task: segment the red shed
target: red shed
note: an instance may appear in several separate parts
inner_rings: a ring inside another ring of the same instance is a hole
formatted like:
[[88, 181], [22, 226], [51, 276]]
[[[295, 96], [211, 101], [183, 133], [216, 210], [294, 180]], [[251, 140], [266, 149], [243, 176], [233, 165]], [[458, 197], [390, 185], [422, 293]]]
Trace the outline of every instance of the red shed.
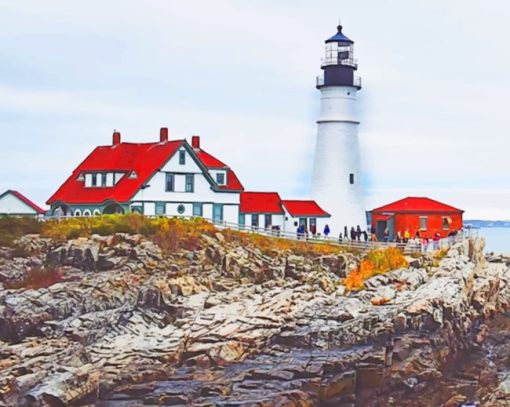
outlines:
[[379, 240], [384, 239], [384, 231], [388, 229], [389, 237], [392, 241], [399, 231], [403, 235], [407, 229], [413, 238], [418, 230], [421, 237], [427, 237], [432, 238], [435, 233], [439, 233], [441, 237], [445, 237], [452, 231], [457, 231], [461, 229], [463, 225], [463, 210], [450, 206], [426, 197], [408, 197], [375, 209], [371, 210], [371, 225]]

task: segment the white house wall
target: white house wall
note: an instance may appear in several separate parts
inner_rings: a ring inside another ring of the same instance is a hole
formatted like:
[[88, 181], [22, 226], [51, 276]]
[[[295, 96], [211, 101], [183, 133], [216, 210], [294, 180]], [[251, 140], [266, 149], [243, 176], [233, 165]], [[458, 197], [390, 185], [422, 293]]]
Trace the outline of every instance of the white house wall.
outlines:
[[38, 213], [31, 207], [12, 194], [10, 193], [3, 196], [0, 200], [0, 214], [25, 215], [37, 215]]
[[[162, 169], [155, 174], [147, 183], [148, 187], [138, 192], [132, 200], [133, 204], [143, 203], [145, 215], [155, 215], [155, 202], [165, 202], [165, 214], [171, 216], [193, 216], [193, 203], [202, 204], [202, 217], [209, 219], [213, 219], [213, 204], [223, 204], [223, 220], [230, 223], [238, 223], [240, 193], [230, 192], [218, 192], [214, 191], [199, 165], [193, 159], [185, 149], [185, 164], [179, 164], [179, 152], [175, 153]], [[185, 192], [186, 174], [194, 174], [194, 192]], [[174, 191], [166, 191], [166, 173], [174, 173]], [[176, 210], [180, 204], [184, 206], [184, 213], [180, 213]]]

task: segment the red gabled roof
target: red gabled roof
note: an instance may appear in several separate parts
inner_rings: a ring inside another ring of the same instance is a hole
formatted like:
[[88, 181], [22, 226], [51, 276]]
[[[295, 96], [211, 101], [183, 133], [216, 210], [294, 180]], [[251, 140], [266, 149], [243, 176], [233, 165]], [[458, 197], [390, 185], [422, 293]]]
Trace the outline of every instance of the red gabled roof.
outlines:
[[227, 167], [224, 163], [219, 160], [201, 149], [195, 149], [195, 152], [200, 161], [207, 167], [210, 168], [223, 168]]
[[43, 215], [46, 211], [37, 205], [35, 203], [19, 192], [14, 190], [7, 190], [2, 195], [1, 193], [0, 198], [8, 194], [11, 194], [15, 196], [38, 213]]
[[389, 204], [372, 210], [372, 212], [458, 212], [462, 213], [464, 211], [429, 198], [425, 197], [408, 197]]
[[279, 214], [283, 214], [284, 212], [281, 206], [281, 199], [278, 193], [274, 192], [242, 192], [240, 196], [240, 213], [256, 213]]
[[312, 217], [330, 217], [330, 214], [323, 210], [315, 201], [311, 200], [283, 200], [282, 202], [285, 207], [291, 216], [295, 217], [299, 216]]
[[[140, 188], [179, 148], [183, 144], [183, 140], [160, 143], [121, 143], [117, 145], [99, 146], [76, 168], [72, 174], [47, 202], [50, 205], [58, 201], [62, 201], [69, 204], [78, 203], [102, 203], [108, 200], [112, 200], [121, 203], [129, 201]], [[136, 179], [125, 175], [112, 187], [86, 188], [83, 181], [77, 180], [80, 174], [89, 171], [98, 171], [127, 172], [135, 171]]]
[[204, 166], [209, 169], [225, 169], [227, 172], [226, 181], [226, 185], [219, 185], [218, 188], [219, 190], [230, 191], [244, 191], [244, 187], [236, 175], [235, 172], [222, 162], [208, 153], [201, 149], [195, 148], [194, 151], [197, 157]]

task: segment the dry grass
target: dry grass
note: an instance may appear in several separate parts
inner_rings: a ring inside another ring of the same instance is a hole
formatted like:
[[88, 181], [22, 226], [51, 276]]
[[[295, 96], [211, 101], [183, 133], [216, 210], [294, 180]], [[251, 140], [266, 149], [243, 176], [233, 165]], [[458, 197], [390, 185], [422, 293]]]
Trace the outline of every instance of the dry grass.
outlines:
[[[9, 224], [11, 229], [15, 231], [8, 239], [9, 243], [27, 233], [39, 233], [44, 237], [51, 238], [57, 242], [61, 242], [80, 237], [90, 237], [93, 233], [105, 236], [119, 233], [140, 234], [151, 239], [161, 247], [164, 252], [172, 253], [181, 249], [192, 250], [200, 249], [203, 244], [201, 236], [206, 235], [212, 236], [219, 231], [214, 225], [201, 218], [190, 219], [161, 217], [148, 218], [138, 214], [133, 213], [122, 215], [107, 215], [85, 218], [67, 218], [58, 220], [54, 219], [41, 222], [33, 219], [11, 218], [6, 218], [5, 222]], [[243, 246], [249, 246], [259, 248], [265, 255], [272, 255], [283, 252], [291, 252], [297, 255], [314, 256], [337, 254], [343, 250], [335, 244], [322, 243], [316, 243], [308, 241], [298, 241], [274, 237], [265, 236], [255, 233], [227, 229], [221, 231], [227, 243], [236, 243]]]
[[352, 291], [361, 290], [364, 286], [364, 281], [377, 274], [381, 274], [402, 267], [407, 267], [408, 263], [400, 250], [396, 248], [389, 248], [385, 249], [374, 250], [368, 253], [365, 258], [360, 263], [357, 269], [351, 272], [344, 281], [347, 290]]
[[310, 256], [315, 256], [337, 254], [343, 250], [337, 245], [322, 242], [320, 243], [315, 243], [308, 241], [301, 240], [301, 241], [274, 237], [270, 237], [250, 232], [242, 232], [228, 229], [222, 232], [228, 242], [236, 242], [243, 246], [256, 246], [264, 255], [273, 255], [282, 252], [291, 252], [297, 255]]
[[40, 233], [43, 224], [33, 217], [20, 217], [0, 216], [0, 247], [3, 246], [10, 247], [16, 239], [18, 239], [22, 236], [28, 234], [35, 234]]

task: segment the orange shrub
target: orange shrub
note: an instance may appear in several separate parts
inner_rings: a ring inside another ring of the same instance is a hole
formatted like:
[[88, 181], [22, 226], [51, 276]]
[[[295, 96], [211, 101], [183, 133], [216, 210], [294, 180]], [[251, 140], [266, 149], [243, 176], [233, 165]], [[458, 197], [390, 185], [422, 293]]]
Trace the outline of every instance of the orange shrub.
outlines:
[[400, 250], [396, 248], [390, 247], [392, 248], [373, 250], [366, 255], [366, 258], [361, 261], [357, 269], [348, 274], [347, 278], [343, 281], [348, 291], [352, 291], [359, 290], [363, 288], [365, 280], [377, 274], [385, 273], [392, 270], [403, 267], [407, 267], [408, 263]]

